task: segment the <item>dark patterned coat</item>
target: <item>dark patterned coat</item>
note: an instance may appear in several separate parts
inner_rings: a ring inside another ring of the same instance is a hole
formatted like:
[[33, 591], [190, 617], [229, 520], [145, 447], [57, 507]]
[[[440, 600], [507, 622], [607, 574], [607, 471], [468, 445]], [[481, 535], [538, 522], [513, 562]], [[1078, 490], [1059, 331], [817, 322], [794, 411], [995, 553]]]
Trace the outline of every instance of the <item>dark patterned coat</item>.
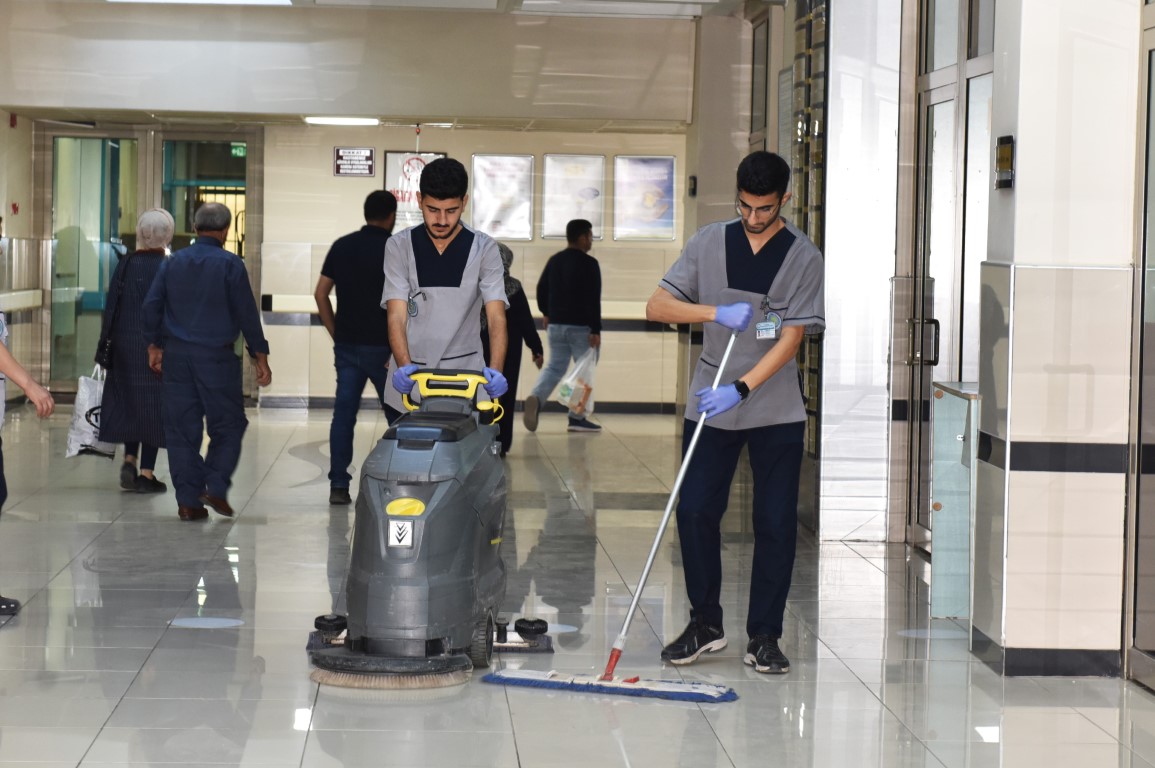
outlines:
[[[120, 260], [112, 278], [103, 318], [101, 340], [111, 334], [113, 358], [104, 388], [100, 422], [100, 440], [113, 443], [141, 442], [158, 447], [166, 447], [162, 416], [162, 380], [148, 368], [147, 344], [142, 333], [142, 306], [144, 299], [165, 256], [160, 251], [138, 251]], [[123, 294], [119, 288], [123, 279]]]

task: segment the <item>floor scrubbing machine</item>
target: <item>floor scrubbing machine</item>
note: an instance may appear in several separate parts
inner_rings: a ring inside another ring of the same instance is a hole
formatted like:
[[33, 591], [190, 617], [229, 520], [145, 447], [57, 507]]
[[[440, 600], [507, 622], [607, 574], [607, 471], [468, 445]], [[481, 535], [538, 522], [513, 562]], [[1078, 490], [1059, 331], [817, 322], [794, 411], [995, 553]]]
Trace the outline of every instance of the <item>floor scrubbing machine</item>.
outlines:
[[318, 617], [309, 653], [315, 668], [311, 678], [320, 683], [355, 688], [430, 688], [464, 683], [474, 668], [488, 668], [493, 650], [494, 622], [505, 595], [506, 573], [501, 553], [507, 489], [494, 422], [502, 416], [499, 403], [477, 398], [486, 378], [472, 371], [426, 370], [412, 374], [420, 398], [418, 406], [404, 398], [410, 412], [390, 426], [362, 467], [356, 507], [353, 542], [346, 588], [348, 618], [332, 614]]

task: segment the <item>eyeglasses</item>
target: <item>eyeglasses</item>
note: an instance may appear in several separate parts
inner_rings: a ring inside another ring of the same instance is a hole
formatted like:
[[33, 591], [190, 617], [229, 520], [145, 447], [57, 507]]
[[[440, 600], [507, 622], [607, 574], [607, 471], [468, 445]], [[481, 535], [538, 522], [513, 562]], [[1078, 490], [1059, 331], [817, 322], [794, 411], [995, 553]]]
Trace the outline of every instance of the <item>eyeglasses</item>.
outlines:
[[741, 198], [737, 198], [735, 202], [735, 209], [739, 216], [744, 219], [750, 218], [754, 214], [769, 216], [773, 216], [780, 210], [782, 203], [769, 206], [752, 207], [745, 203]]

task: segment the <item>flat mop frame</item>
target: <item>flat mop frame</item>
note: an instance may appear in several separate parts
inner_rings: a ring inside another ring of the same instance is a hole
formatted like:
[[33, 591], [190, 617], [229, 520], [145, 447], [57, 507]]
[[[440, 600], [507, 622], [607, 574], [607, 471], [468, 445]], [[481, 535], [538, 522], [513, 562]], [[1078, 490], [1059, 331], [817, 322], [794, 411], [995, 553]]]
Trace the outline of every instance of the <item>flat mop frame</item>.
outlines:
[[[620, 633], [613, 646], [607, 666], [603, 676], [563, 674], [555, 671], [543, 672], [528, 670], [499, 670], [483, 676], [482, 681], [499, 684], [555, 689], [572, 691], [714, 703], [732, 701], [738, 698], [734, 690], [728, 687], [704, 683], [690, 682], [613, 678], [613, 671], [624, 649], [629, 628], [638, 606], [639, 600], [653, 565], [676, 500], [694, 452], [706, 418], [700, 416], [677, 475], [645, 566], [634, 594]], [[713, 389], [719, 385], [737, 336], [735, 331], [729, 339], [714, 379]]]
[[[663, 517], [659, 525], [646, 563], [635, 591], [621, 630], [613, 645], [605, 671], [600, 680], [605, 681], [613, 681], [613, 673], [625, 647], [628, 631], [663, 538], [679, 492], [690, 464], [706, 419], [705, 414], [700, 414], [689, 445], [684, 456], [666, 505]], [[734, 331], [729, 339], [711, 388], [716, 389], [719, 385], [738, 333]]]

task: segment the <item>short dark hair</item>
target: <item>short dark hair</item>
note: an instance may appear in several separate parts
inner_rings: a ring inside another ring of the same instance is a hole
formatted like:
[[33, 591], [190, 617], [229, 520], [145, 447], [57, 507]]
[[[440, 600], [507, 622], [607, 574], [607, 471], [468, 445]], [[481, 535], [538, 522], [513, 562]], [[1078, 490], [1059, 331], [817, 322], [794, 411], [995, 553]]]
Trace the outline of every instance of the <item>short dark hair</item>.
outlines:
[[396, 212], [397, 208], [397, 200], [393, 193], [386, 190], [377, 190], [372, 192], [366, 197], [363, 208], [365, 221], [383, 221]]
[[231, 224], [231, 212], [224, 204], [213, 202], [206, 202], [196, 209], [194, 216], [194, 231], [216, 232], [226, 230]]
[[776, 154], [765, 151], [756, 151], [745, 157], [737, 168], [737, 188], [752, 195], [763, 196], [776, 193], [783, 197], [788, 189], [790, 178], [790, 167], [784, 159]]
[[462, 199], [466, 196], [468, 189], [468, 175], [462, 163], [452, 158], [439, 158], [425, 165], [420, 178], [419, 190], [422, 196], [428, 196], [440, 200]]
[[582, 219], [575, 219], [568, 222], [566, 228], [566, 234], [567, 242], [574, 245], [581, 237], [588, 233], [592, 233], [592, 222]]

